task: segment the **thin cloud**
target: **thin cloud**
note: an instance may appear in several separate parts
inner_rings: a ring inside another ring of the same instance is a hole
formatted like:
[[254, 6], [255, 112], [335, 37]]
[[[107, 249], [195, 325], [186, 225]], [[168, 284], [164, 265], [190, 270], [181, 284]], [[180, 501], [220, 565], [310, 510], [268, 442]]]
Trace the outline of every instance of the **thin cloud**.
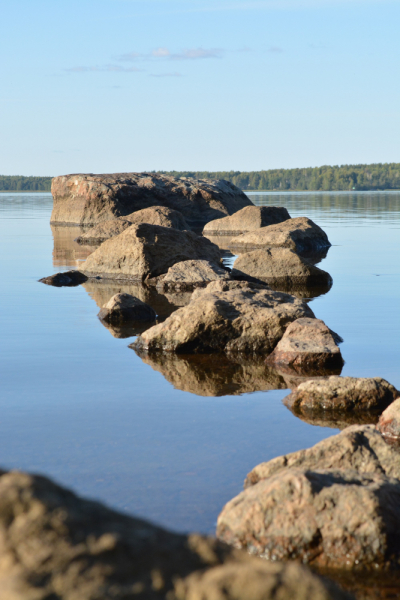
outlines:
[[172, 52], [167, 48], [163, 47], [159, 47], [147, 53], [130, 52], [116, 57], [116, 60], [121, 61], [133, 62], [139, 60], [188, 60], [197, 60], [213, 58], [214, 59], [221, 59], [224, 55], [224, 50], [220, 48], [216, 48], [206, 49], [201, 47], [185, 49], [179, 52]]
[[275, 53], [282, 53], [284, 52], [283, 48], [276, 46], [272, 46], [268, 48], [268, 52]]
[[164, 77], [180, 77], [184, 76], [180, 73], [176, 72], [171, 72], [173, 73], [162, 73], [158, 74], [150, 73], [150, 76], [153, 77], [161, 78]]
[[138, 72], [143, 70], [136, 67], [123, 67], [119, 65], [115, 65], [109, 64], [110, 65], [96, 66], [79, 66], [65, 69], [66, 72], [82, 73], [93, 72]]

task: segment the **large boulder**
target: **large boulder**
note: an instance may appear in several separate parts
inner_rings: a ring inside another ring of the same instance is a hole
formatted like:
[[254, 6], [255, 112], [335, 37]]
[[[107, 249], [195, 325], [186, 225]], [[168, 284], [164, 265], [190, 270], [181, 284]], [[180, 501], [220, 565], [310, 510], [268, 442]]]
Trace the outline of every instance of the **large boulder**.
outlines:
[[282, 207], [272, 207], [246, 206], [232, 215], [219, 219], [215, 219], [204, 226], [203, 233], [206, 235], [239, 235], [245, 232], [259, 229], [263, 227], [283, 222], [291, 218], [286, 208]]
[[159, 277], [156, 286], [158, 290], [163, 292], [174, 291], [189, 291], [199, 287], [206, 287], [209, 282], [223, 280], [230, 280], [229, 272], [221, 266], [206, 260], [188, 260], [176, 263], [168, 269], [167, 275]]
[[220, 260], [220, 249], [204, 237], [197, 236], [193, 231], [179, 231], [174, 229], [143, 223], [138, 225], [133, 225], [117, 236], [106, 241], [90, 255], [82, 266], [83, 272], [89, 277], [99, 276], [105, 278], [139, 281], [166, 273], [171, 266], [178, 262], [194, 259], [204, 259], [218, 264]]
[[[278, 596], [282, 599], [344, 600], [351, 598], [330, 582], [326, 582], [301, 565], [272, 565], [227, 546], [211, 538], [194, 534], [186, 535], [172, 533], [143, 520], [116, 512], [99, 503], [82, 499], [44, 477], [32, 476], [18, 472], [0, 472], [0, 581], [1, 597], [8, 600], [43, 600], [53, 598], [64, 600], [98, 600], [108, 598], [119, 600], [149, 599], [154, 600], [218, 600], [275, 600]], [[235, 574], [229, 585], [229, 590], [221, 596], [223, 583], [233, 570]]]
[[214, 181], [180, 178], [154, 173], [122, 173], [118, 174], [80, 174], [55, 177], [52, 181], [52, 191], [54, 202], [51, 223], [91, 225], [130, 214], [136, 211], [155, 206], [164, 206], [178, 211], [183, 215], [190, 227], [203, 227], [208, 221], [230, 215], [246, 206], [252, 206], [251, 202], [241, 190], [229, 182], [224, 180]]
[[396, 400], [391, 403], [381, 415], [377, 425], [377, 429], [386, 437], [390, 439], [398, 440], [400, 437], [400, 396]]
[[153, 308], [136, 297], [126, 293], [120, 293], [113, 296], [103, 307], [98, 314], [98, 317], [102, 320], [110, 323], [119, 324], [129, 321], [140, 321], [155, 322], [157, 315]]
[[63, 286], [72, 287], [77, 286], [87, 281], [88, 277], [79, 271], [75, 270], [66, 271], [57, 273], [40, 279], [39, 282], [56, 287], [65, 287]]
[[231, 242], [231, 246], [239, 251], [271, 247], [282, 247], [289, 248], [298, 253], [312, 253], [327, 248], [331, 245], [325, 232], [309, 218], [303, 217], [292, 218], [282, 223], [262, 228], [256, 231], [241, 235], [235, 238]]
[[267, 363], [279, 368], [288, 367], [299, 373], [306, 373], [313, 374], [340, 371], [344, 363], [340, 350], [337, 343], [343, 341], [340, 337], [329, 329], [321, 319], [301, 318], [289, 324], [280, 341], [267, 359]]
[[283, 335], [289, 323], [301, 317], [315, 317], [307, 304], [290, 295], [273, 291], [263, 286], [246, 282], [229, 281], [225, 282], [217, 281], [211, 283], [204, 289], [198, 289], [194, 292], [190, 303], [172, 314], [166, 321], [149, 329], [137, 339], [136, 346], [139, 350], [148, 352], [171, 351], [182, 353], [235, 352], [270, 354]]
[[181, 213], [175, 210], [160, 206], [156, 206], [147, 209], [143, 209], [126, 216], [101, 222], [75, 239], [80, 244], [91, 244], [98, 245], [110, 238], [120, 234], [133, 224], [145, 223], [182, 230], [186, 230], [190, 229]]

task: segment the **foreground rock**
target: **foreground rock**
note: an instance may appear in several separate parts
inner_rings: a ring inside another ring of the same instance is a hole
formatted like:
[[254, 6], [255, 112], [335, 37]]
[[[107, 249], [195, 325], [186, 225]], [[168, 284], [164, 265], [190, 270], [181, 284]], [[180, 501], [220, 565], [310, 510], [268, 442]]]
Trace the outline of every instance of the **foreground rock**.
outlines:
[[[400, 397], [398, 397], [395, 401], [391, 403], [388, 407], [382, 414], [379, 419], [378, 423], [377, 428], [385, 437], [396, 440], [400, 438]], [[397, 396], [400, 396], [400, 394], [398, 392]]]
[[283, 335], [288, 324], [301, 317], [315, 317], [308, 305], [290, 295], [277, 292], [256, 284], [232, 281], [222, 282], [218, 281], [209, 284], [205, 289], [199, 289], [194, 292], [190, 303], [172, 314], [165, 322], [151, 328], [138, 338], [135, 346], [138, 350], [147, 352], [170, 351], [181, 353], [236, 352], [269, 354]]
[[283, 222], [291, 218], [286, 208], [282, 207], [269, 207], [247, 206], [230, 216], [220, 219], [216, 219], [206, 224], [202, 232], [206, 235], [239, 235], [245, 232], [259, 229], [263, 227]]
[[271, 247], [283, 247], [291, 249], [299, 253], [312, 253], [327, 248], [331, 245], [325, 232], [317, 225], [312, 220], [305, 217], [299, 217], [290, 219], [282, 223], [261, 228], [262, 229], [242, 235], [235, 238], [231, 241], [231, 246], [239, 251]]
[[105, 598], [120, 600], [148, 599], [173, 600], [270, 600], [283, 599], [344, 600], [350, 597], [329, 582], [324, 581], [300, 565], [270, 564], [230, 548], [213, 539], [195, 535], [181, 535], [168, 532], [145, 521], [121, 514], [95, 502], [85, 500], [45, 478], [17, 472], [2, 473], [0, 477], [1, 568], [0, 573], [1, 597], [13, 600], [58, 598], [64, 600], [99, 600]]
[[119, 235], [106, 241], [90, 255], [83, 265], [82, 269], [88, 277], [99, 276], [106, 278], [137, 281], [142, 281], [147, 277], [155, 277], [167, 272], [169, 268], [178, 262], [194, 259], [208, 260], [218, 264], [220, 260], [220, 249], [205, 238], [201, 237], [190, 231], [180, 231], [173, 229], [144, 223], [139, 225], [133, 225]]
[[273, 247], [271, 248], [261, 249], [241, 254], [235, 261], [231, 274], [232, 278], [237, 279], [255, 279], [263, 281], [274, 287], [278, 287], [285, 291], [293, 290], [306, 287], [323, 287], [327, 292], [332, 284], [332, 278], [328, 273], [309, 263], [306, 259], [302, 258], [289, 248], [283, 248]]
[[87, 281], [88, 277], [79, 271], [75, 270], [71, 270], [69, 271], [61, 272], [41, 279], [38, 281], [45, 284], [57, 287], [70, 286], [70, 287], [77, 286]]
[[158, 279], [156, 288], [163, 292], [174, 291], [189, 291], [199, 287], [206, 287], [207, 284], [213, 281], [222, 281], [229, 280], [230, 276], [228, 271], [219, 265], [205, 260], [189, 260], [179, 262], [169, 268], [167, 274]]
[[103, 307], [97, 315], [100, 319], [110, 323], [119, 324], [129, 321], [141, 321], [154, 322], [157, 316], [153, 308], [139, 299], [129, 294], [124, 293], [120, 293], [113, 296]]
[[102, 222], [76, 238], [76, 242], [80, 244], [92, 244], [97, 245], [102, 243], [106, 240], [118, 235], [134, 224], [145, 223], [182, 230], [186, 230], [190, 229], [181, 213], [166, 207], [156, 206], [154, 207], [141, 210], [126, 216]]
[[267, 364], [274, 365], [280, 368], [288, 367], [299, 373], [320, 374], [341, 369], [344, 363], [340, 350], [336, 342], [344, 341], [326, 326], [324, 322], [318, 319], [300, 318], [289, 325], [281, 339], [267, 360]]
[[119, 217], [129, 215], [134, 212], [154, 206], [162, 206], [181, 212], [190, 227], [203, 227], [208, 221], [230, 215], [247, 206], [252, 206], [251, 202], [241, 190], [226, 180], [210, 181], [184, 178], [178, 179], [171, 176], [153, 173], [122, 173], [118, 174], [80, 174], [55, 177], [52, 181], [52, 193], [54, 201], [51, 223], [91, 225]]

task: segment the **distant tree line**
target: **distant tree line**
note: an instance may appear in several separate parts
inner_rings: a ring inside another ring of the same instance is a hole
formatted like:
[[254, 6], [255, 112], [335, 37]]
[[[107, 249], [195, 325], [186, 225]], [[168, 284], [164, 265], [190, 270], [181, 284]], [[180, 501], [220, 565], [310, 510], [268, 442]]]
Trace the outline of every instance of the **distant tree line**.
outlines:
[[50, 191], [52, 177], [43, 177], [11, 176], [0, 175], [0, 191]]
[[368, 165], [355, 165], [325, 166], [312, 168], [280, 169], [247, 172], [233, 171], [182, 171], [160, 172], [179, 177], [189, 177], [199, 179], [224, 179], [231, 182], [243, 190], [300, 191], [304, 190], [317, 191], [381, 190], [400, 189], [400, 163], [381, 163]]

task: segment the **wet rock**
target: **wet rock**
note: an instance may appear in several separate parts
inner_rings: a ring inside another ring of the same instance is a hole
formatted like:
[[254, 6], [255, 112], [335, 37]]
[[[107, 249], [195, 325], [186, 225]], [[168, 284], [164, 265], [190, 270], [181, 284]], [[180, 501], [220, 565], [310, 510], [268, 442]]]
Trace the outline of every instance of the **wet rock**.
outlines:
[[343, 360], [337, 342], [342, 341], [340, 337], [329, 329], [324, 322], [318, 319], [301, 318], [289, 324], [284, 334], [272, 353], [267, 359], [268, 364], [279, 366], [287, 366], [299, 373], [320, 374], [342, 368]]
[[245, 282], [229, 281], [223, 282], [218, 281], [210, 283], [205, 289], [195, 289], [189, 304], [173, 313], [165, 322], [150, 328], [136, 340], [136, 346], [139, 350], [148, 352], [171, 351], [187, 354], [214, 352], [236, 352], [269, 354], [281, 338], [290, 322], [304, 316], [313, 318], [314, 316], [308, 305], [290, 295], [272, 291], [266, 287]]
[[[303, 600], [308, 595], [287, 595], [295, 589], [322, 600], [345, 600], [345, 595], [333, 584], [321, 579], [300, 565], [279, 565], [271, 569], [266, 563], [204, 536], [174, 534], [143, 520], [121, 514], [99, 503], [85, 500], [45, 478], [17, 472], [0, 473], [0, 524], [1, 534], [0, 557], [0, 585], [2, 597], [10, 600], [59, 598], [65, 600], [96, 600], [107, 598], [118, 600], [133, 600], [137, 598], [167, 600], [196, 599], [197, 590], [201, 590], [203, 600], [214, 600], [219, 597], [221, 583], [232, 565], [236, 572], [229, 595], [224, 595], [224, 599], [241, 600], [276, 599], [276, 595], [259, 595], [261, 590], [279, 590], [283, 599], [291, 597]], [[219, 566], [226, 567], [227, 571], [218, 571]], [[248, 587], [254, 576], [254, 587]]]
[[204, 260], [189, 260], [176, 263], [168, 269], [167, 275], [161, 277], [157, 283], [157, 289], [162, 292], [175, 291], [187, 291], [192, 290], [198, 287], [204, 287], [212, 281], [225, 280], [230, 279], [229, 272], [220, 265]]
[[399, 393], [392, 385], [382, 378], [361, 378], [333, 376], [326, 379], [307, 381], [299, 385], [284, 401], [287, 406], [293, 410], [324, 411], [346, 413], [381, 412], [392, 403], [394, 399], [398, 397]]
[[386, 569], [399, 566], [400, 534], [400, 480], [374, 473], [360, 473], [355, 470], [326, 469], [320, 468], [313, 470], [304, 468], [288, 468], [248, 488], [225, 506], [218, 519], [217, 530], [218, 538], [236, 547], [273, 560], [297, 559], [305, 563], [333, 569]]
[[245, 232], [259, 229], [263, 227], [283, 222], [291, 218], [286, 208], [282, 207], [272, 207], [246, 206], [232, 215], [219, 219], [215, 219], [204, 226], [203, 233], [206, 235], [239, 235]]
[[77, 286], [87, 281], [88, 277], [79, 271], [75, 270], [68, 271], [57, 273], [51, 276], [45, 277], [38, 281], [48, 285], [58, 287], [71, 286]]
[[82, 225], [87, 224], [91, 225], [119, 217], [129, 215], [134, 212], [154, 206], [162, 206], [181, 212], [190, 227], [202, 227], [210, 220], [231, 215], [246, 206], [252, 206], [251, 202], [241, 190], [229, 182], [223, 180], [213, 181], [184, 178], [177, 179], [171, 176], [154, 173], [122, 173], [118, 174], [80, 174], [55, 177], [52, 181], [52, 190], [54, 205], [50, 222]]
[[262, 228], [256, 231], [241, 235], [235, 238], [231, 242], [231, 246], [239, 251], [270, 247], [285, 247], [291, 249], [300, 254], [310, 252], [315, 252], [327, 248], [331, 245], [325, 232], [317, 225], [312, 220], [305, 217], [299, 217], [287, 220], [282, 223]]
[[[399, 397], [389, 405], [384, 411], [380, 417], [378, 422], [377, 429], [386, 437], [394, 439], [400, 439], [400, 397]], [[400, 396], [398, 392], [396, 396]]]
[[120, 293], [113, 296], [103, 307], [97, 315], [100, 319], [110, 323], [120, 324], [129, 321], [140, 321], [155, 322], [157, 315], [153, 308], [139, 299], [127, 293]]
[[102, 222], [81, 235], [75, 240], [80, 244], [91, 244], [98, 245], [106, 240], [118, 235], [134, 224], [145, 223], [182, 230], [186, 230], [190, 229], [181, 213], [175, 210], [160, 206], [156, 206], [135, 212], [130, 215]]
[[328, 469], [353, 470], [363, 474], [375, 474], [400, 479], [400, 454], [396, 449], [387, 444], [382, 436], [373, 425], [354, 425], [337, 434], [322, 441], [310, 448], [275, 458], [270, 461], [259, 464], [248, 474], [245, 483], [245, 488], [253, 485], [278, 473], [283, 473], [287, 468], [312, 470]]
[[328, 273], [309, 263], [306, 259], [302, 258], [289, 248], [272, 247], [244, 253], [237, 258], [234, 264], [231, 274], [232, 278], [241, 280], [250, 279], [255, 279], [263, 281], [276, 288], [278, 287], [284, 291], [290, 291], [307, 287], [323, 287], [325, 292], [329, 290], [332, 284], [332, 278]]
[[82, 270], [90, 277], [97, 276], [114, 279], [140, 281], [150, 277], [156, 277], [167, 272], [170, 267], [178, 262], [194, 259], [208, 260], [218, 264], [220, 260], [220, 252], [219, 248], [206, 239], [198, 236], [190, 231], [179, 231], [174, 229], [143, 223], [138, 225], [133, 225], [119, 235], [106, 241], [90, 255], [83, 265]]

